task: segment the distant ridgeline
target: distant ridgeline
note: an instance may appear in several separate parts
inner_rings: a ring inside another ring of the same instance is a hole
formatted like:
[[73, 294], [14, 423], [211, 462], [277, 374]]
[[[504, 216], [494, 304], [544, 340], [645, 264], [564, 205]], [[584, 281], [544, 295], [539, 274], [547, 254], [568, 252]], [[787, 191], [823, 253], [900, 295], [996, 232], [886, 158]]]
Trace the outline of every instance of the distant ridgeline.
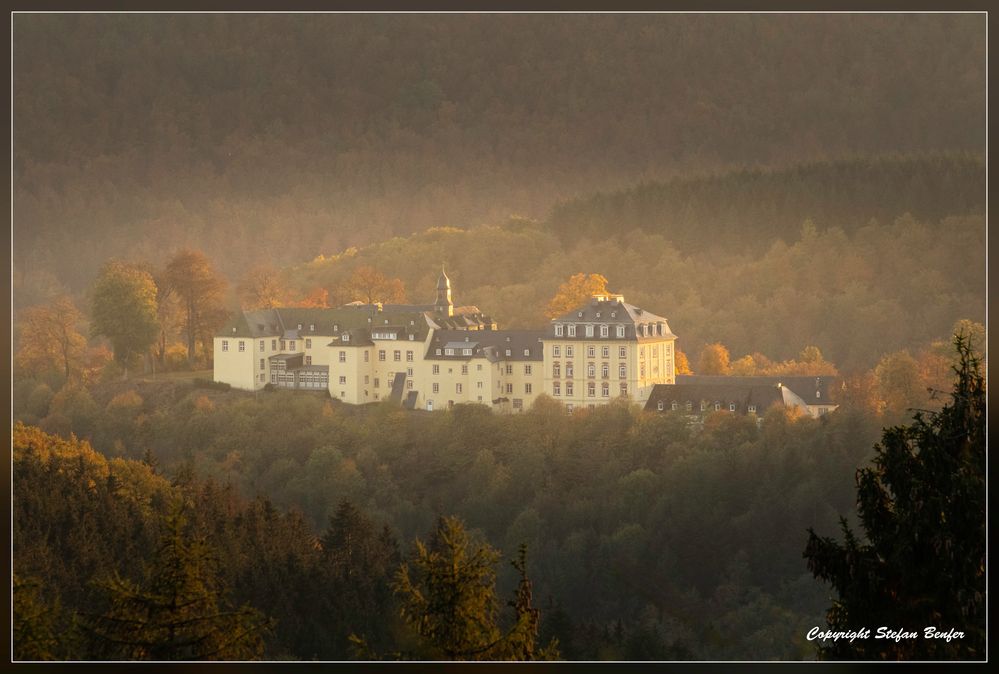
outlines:
[[950, 215], [983, 214], [985, 202], [985, 167], [982, 158], [964, 154], [849, 159], [768, 170], [743, 170], [696, 178], [678, 178], [665, 182], [648, 183], [629, 189], [565, 202], [554, 208], [547, 225], [565, 242], [588, 238], [598, 240], [624, 235], [633, 230], [662, 234], [679, 248], [688, 252], [718, 247], [731, 250], [766, 250], [777, 237], [789, 241], [797, 239], [803, 222], [810, 218], [819, 229], [835, 226], [849, 232], [874, 220], [886, 223], [907, 212], [920, 221], [934, 222]]

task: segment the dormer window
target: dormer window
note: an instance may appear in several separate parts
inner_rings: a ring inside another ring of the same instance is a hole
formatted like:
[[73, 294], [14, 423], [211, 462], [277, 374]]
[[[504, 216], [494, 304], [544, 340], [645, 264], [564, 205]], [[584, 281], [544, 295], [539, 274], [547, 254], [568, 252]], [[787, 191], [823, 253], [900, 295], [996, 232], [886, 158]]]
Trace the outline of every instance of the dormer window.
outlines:
[[609, 336], [609, 326], [605, 325], [601, 325], [600, 328], [600, 337], [605, 338]]
[[505, 351], [505, 355], [508, 357], [509, 357], [513, 354], [512, 353], [511, 349], [506, 349]]
[[589, 324], [588, 323], [585, 327], [585, 336], [588, 337], [593, 337], [594, 333], [594, 326]]
[[524, 349], [524, 356], [526, 357], [530, 356], [530, 349]]
[[436, 355], [438, 356], [442, 355], [442, 350], [439, 348], [435, 350]]
[[661, 399], [657, 404], [657, 408], [659, 411], [663, 411], [664, 409], [664, 403]]
[[311, 332], [315, 332], [315, 326], [314, 324], [310, 324], [310, 330]]
[[350, 334], [344, 333], [341, 338], [343, 342], [349, 342], [350, 340], [350, 336], [348, 335]]
[[471, 356], [472, 354], [472, 349], [470, 348], [464, 348], [461, 353], [465, 356]]
[[338, 324], [335, 323], [333, 326], [333, 330], [334, 332], [338, 332], [339, 330]]
[[569, 324], [568, 327], [568, 336], [571, 337], [575, 337], [576, 335], [576, 325], [574, 324]]
[[454, 349], [452, 348], [446, 348], [445, 351], [445, 355], [448, 356], [453, 356], [454, 354]]
[[297, 328], [300, 332], [302, 329], [302, 324], [298, 324], [297, 327]]
[[563, 336], [563, 325], [561, 324], [556, 324], [555, 327], [555, 335], [559, 337]]
[[617, 325], [617, 331], [616, 333], [618, 338], [624, 338], [625, 336], [625, 326], [621, 325]]

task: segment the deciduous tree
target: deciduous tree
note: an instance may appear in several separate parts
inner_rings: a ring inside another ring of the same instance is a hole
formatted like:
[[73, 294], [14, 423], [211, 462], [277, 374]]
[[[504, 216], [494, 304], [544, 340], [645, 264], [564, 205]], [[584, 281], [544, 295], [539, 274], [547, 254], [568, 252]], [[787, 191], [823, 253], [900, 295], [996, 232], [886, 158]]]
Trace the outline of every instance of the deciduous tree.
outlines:
[[389, 303], [399, 303], [404, 302], [406, 297], [403, 282], [397, 278], [389, 278], [378, 270], [370, 266], [359, 266], [353, 273], [349, 281], [349, 291], [354, 300], [359, 300], [369, 304], [376, 302]]
[[560, 285], [555, 295], [549, 302], [544, 314], [549, 318], [556, 318], [586, 302], [592, 295], [607, 292], [607, 279], [600, 274], [592, 273], [579, 273], [572, 276], [565, 282]]
[[70, 299], [64, 296], [57, 299], [50, 304], [32, 307], [23, 310], [18, 317], [19, 336], [16, 360], [19, 367], [36, 374], [56, 369], [61, 371], [65, 379], [69, 380], [80, 372], [86, 346], [86, 338], [76, 330], [82, 316]]
[[186, 337], [189, 363], [194, 359], [196, 342], [200, 339], [206, 341], [210, 339], [214, 330], [224, 322], [226, 315], [222, 302], [226, 284], [223, 278], [218, 275], [208, 257], [200, 251], [185, 249], [177, 253], [169, 262], [163, 274], [166, 282], [178, 296], [183, 314], [183, 329]]
[[730, 373], [729, 352], [727, 348], [719, 342], [706, 345], [702, 350], [698, 362], [698, 373], [704, 375], [726, 375]]
[[155, 341], [158, 329], [157, 312], [157, 290], [155, 282], [149, 273], [138, 268], [118, 261], [113, 261], [105, 264], [92, 289], [91, 333], [96, 336], [106, 336], [111, 342], [115, 360], [125, 368], [131, 356], [145, 352]]

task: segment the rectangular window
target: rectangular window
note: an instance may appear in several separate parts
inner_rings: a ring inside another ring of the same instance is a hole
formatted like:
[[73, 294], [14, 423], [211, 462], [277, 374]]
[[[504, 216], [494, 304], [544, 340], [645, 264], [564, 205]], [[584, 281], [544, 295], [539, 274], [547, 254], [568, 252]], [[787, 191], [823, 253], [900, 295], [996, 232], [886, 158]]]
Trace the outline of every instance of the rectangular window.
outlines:
[[376, 388], [380, 388], [380, 379], [378, 378], [374, 378], [373, 384], [373, 388], [378, 389]]
[[560, 345], [553, 345], [553, 357], [558, 358], [560, 357]]
[[555, 327], [555, 335], [559, 337], [563, 336], [564, 332], [562, 324], [556, 324]]
[[641, 363], [640, 368], [640, 378], [645, 378], [646, 376], [646, 367], [644, 363]]
[[307, 355], [309, 356], [305, 356], [305, 364], [307, 365], [311, 365], [312, 363], [312, 359], [311, 355]]
[[468, 365], [464, 363], [461, 367], [461, 372], [464, 376], [468, 374]]
[[482, 389], [483, 387], [483, 383], [482, 381], [478, 381], [476, 384], [478, 389]]
[[264, 352], [265, 350], [265, 341], [260, 339], [259, 344], [259, 351]]
[[571, 361], [566, 364], [566, 378], [573, 378], [574, 374], [574, 365]]
[[620, 386], [620, 395], [626, 397], [628, 392], [627, 385], [626, 383], [621, 383]]
[[245, 352], [245, 341], [243, 340], [239, 340], [238, 345], [238, 351], [241, 352]]
[[568, 397], [572, 397], [573, 395], [574, 387], [573, 382], [569, 381], [567, 381], [565, 386], [566, 392], [566, 396]]
[[311, 338], [307, 338], [305, 341], [305, 348], [307, 349], [311, 349], [312, 347], [312, 342]]
[[595, 397], [596, 388], [594, 382], [588, 382], [587, 387], [587, 393], [588, 397]]
[[480, 363], [476, 365], [476, 370], [478, 371], [482, 371], [482, 364]]
[[436, 364], [435, 363], [432, 367], [432, 374], [437, 375], [440, 373], [440, 366]]
[[512, 404], [513, 409], [522, 409], [523, 407], [523, 400], [521, 399], [513, 399]]
[[622, 364], [620, 365], [619, 366], [619, 378], [624, 379], [626, 378], [627, 374], [626, 369], [626, 365]]
[[574, 324], [569, 324], [568, 327], [568, 336], [571, 337], [575, 337], [576, 335], [576, 325]]
[[277, 341], [276, 339], [272, 339], [271, 342], [271, 350], [277, 350]]
[[616, 329], [616, 334], [618, 338], [624, 338], [625, 336], [625, 326], [621, 325], [618, 325]]
[[408, 379], [407, 382], [407, 389], [412, 389], [413, 387], [413, 381], [412, 379]]
[[472, 354], [472, 349], [470, 348], [463, 348], [462, 351], [462, 355], [465, 356], [471, 356]]
[[573, 358], [574, 356], [574, 347], [571, 345], [567, 345], [566, 348], [566, 357], [569, 358]]
[[601, 365], [601, 379], [609, 379], [609, 364], [605, 363]]
[[586, 325], [585, 328], [585, 336], [588, 337], [593, 337], [594, 335], [594, 326], [592, 325]]
[[435, 383], [432, 384], [432, 392], [434, 393], [438, 393], [439, 391], [439, 384], [435, 382]]
[[222, 340], [221, 346], [221, 350], [224, 352], [228, 352], [229, 348], [229, 344], [228, 340]]
[[748, 407], [748, 412], [751, 413], [756, 413], [756, 407], [755, 405], [751, 405], [749, 406]]
[[401, 362], [401, 351], [396, 349], [393, 353], [393, 361], [397, 362]]
[[289, 347], [289, 350], [292, 351], [296, 350], [296, 341], [291, 339]]
[[609, 397], [609, 384], [605, 382], [603, 384], [602, 382], [601, 393], [602, 397]]
[[529, 357], [530, 355], [530, 349], [524, 349], [524, 353], [523, 351], [525, 357]]
[[368, 385], [370, 382], [370, 380], [369, 375], [365, 375], [364, 378], [364, 385]]
[[532, 384], [530, 383], [526, 383], [525, 386], [525, 394], [531, 394], [532, 392]]
[[411, 368], [407, 368], [407, 376], [412, 377], [413, 375], [413, 368], [409, 367]]
[[259, 361], [259, 368], [260, 370], [264, 370], [266, 368], [265, 359], [261, 358]]
[[532, 375], [532, 365], [528, 364], [525, 364], [524, 369], [524, 374], [527, 375]]
[[593, 346], [588, 346], [586, 352], [588, 358], [594, 358], [595, 356], [595, 347]]
[[560, 375], [561, 368], [559, 363], [553, 363], [553, 378], [560, 378], [561, 374]]
[[513, 373], [513, 368], [512, 364], [507, 364], [505, 367], [505, 373], [509, 375]]
[[560, 382], [554, 382], [553, 385], [553, 395], [556, 396], [560, 396], [561, 394], [561, 386]]
[[406, 355], [406, 361], [409, 362], [413, 362], [414, 358], [414, 352], [411, 350], [407, 350]]
[[623, 346], [619, 347], [619, 358], [624, 360], [627, 356], [627, 348]]
[[386, 354], [385, 350], [379, 350], [378, 353], [378, 360], [382, 362], [386, 360]]
[[345, 385], [346, 383], [346, 376], [340, 376], [339, 379], [339, 384], [341, 385]]
[[605, 338], [609, 336], [609, 327], [606, 325], [601, 325], [600, 328], [600, 337]]
[[346, 361], [346, 352], [341, 350], [340, 352], [339, 350], [339, 358], [338, 358], [340, 363], [345, 363]]
[[513, 390], [513, 386], [511, 383], [507, 383], [509, 384], [506, 384], [506, 393], [508, 394], [512, 394]]
[[601, 357], [605, 359], [609, 358], [610, 348], [606, 346], [605, 346], [601, 348]]
[[590, 378], [594, 378], [595, 376], [595, 364], [591, 363], [587, 364], [587, 377]]
[[461, 383], [456, 383], [455, 388], [456, 394], [461, 394], [463, 391], [463, 387]]

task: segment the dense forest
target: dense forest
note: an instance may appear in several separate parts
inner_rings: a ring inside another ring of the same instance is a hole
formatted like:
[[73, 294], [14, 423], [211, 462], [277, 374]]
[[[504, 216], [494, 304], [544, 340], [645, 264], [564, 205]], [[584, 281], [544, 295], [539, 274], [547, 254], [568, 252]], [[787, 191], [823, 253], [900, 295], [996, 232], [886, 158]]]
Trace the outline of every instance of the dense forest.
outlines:
[[[232, 277], [246, 266], [270, 260], [279, 266], [435, 226], [465, 227], [502, 222], [512, 213], [543, 221], [557, 202], [679, 176], [709, 174], [738, 167], [778, 166], [866, 155], [983, 152], [985, 117], [985, 30], [975, 15], [202, 15], [21, 14], [13, 18], [13, 147], [16, 288], [47, 286], [79, 293], [109, 256], [144, 259], [185, 245], [203, 249]], [[937, 221], [938, 210], [919, 206], [941, 190], [931, 181], [900, 209], [891, 192], [901, 184], [890, 180], [882, 192], [892, 203], [856, 216], [887, 221], [909, 209], [917, 218]], [[722, 216], [725, 233], [739, 226], [721, 206], [705, 214]], [[772, 228], [739, 241], [768, 245]], [[956, 185], [959, 200], [983, 180]], [[779, 223], [803, 219], [798, 212], [774, 216]], [[681, 190], [667, 193], [664, 206], [683, 198]], [[857, 195], [837, 193], [839, 204], [852, 203]], [[680, 248], [690, 240], [687, 227], [675, 241]], [[868, 180], [864, 192], [877, 194], [879, 182]], [[689, 223], [682, 211], [661, 217]], [[808, 212], [821, 225], [826, 212]]]

